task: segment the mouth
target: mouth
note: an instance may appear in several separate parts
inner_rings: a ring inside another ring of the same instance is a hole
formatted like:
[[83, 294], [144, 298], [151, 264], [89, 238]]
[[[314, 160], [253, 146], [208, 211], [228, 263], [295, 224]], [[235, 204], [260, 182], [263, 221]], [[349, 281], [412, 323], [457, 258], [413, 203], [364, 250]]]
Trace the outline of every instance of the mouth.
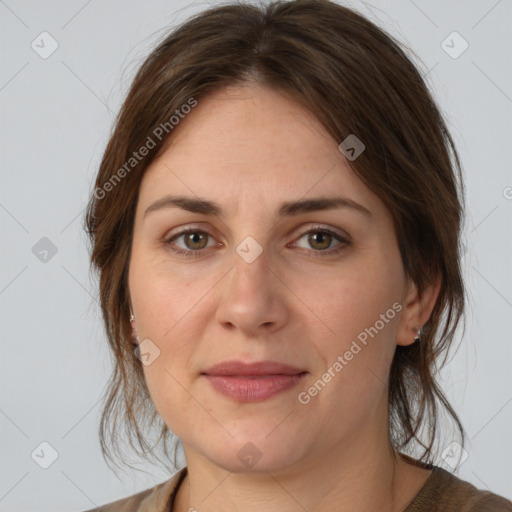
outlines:
[[272, 361], [265, 361], [254, 363], [246, 363], [239, 361], [227, 361], [214, 366], [201, 374], [207, 379], [215, 391], [233, 400], [240, 402], [254, 402], [263, 401], [292, 389], [297, 386], [308, 372], [304, 370], [285, 364]]

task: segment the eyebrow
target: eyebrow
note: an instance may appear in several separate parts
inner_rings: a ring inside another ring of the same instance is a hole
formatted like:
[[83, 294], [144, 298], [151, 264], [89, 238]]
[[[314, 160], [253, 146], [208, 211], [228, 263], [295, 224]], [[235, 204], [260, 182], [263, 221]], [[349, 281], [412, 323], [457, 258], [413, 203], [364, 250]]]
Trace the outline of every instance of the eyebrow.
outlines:
[[[344, 208], [350, 208], [363, 214], [368, 217], [373, 217], [372, 213], [362, 205], [353, 200], [343, 197], [315, 197], [317, 198], [304, 199], [282, 203], [277, 212], [279, 216], [289, 216], [307, 212]], [[151, 212], [174, 208], [179, 208], [194, 213], [209, 215], [222, 216], [223, 212], [222, 207], [216, 203], [206, 199], [181, 196], [168, 195], [153, 202], [146, 210], [144, 214], [144, 218]]]

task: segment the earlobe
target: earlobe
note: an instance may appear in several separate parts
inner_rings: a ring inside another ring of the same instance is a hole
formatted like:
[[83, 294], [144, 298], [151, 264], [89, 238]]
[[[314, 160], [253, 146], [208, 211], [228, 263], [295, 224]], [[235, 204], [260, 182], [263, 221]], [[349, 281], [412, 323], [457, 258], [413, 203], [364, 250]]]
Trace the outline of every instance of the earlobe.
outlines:
[[139, 338], [136, 331], [136, 326], [135, 317], [132, 311], [130, 309], [130, 320], [132, 331], [132, 343], [137, 346], [140, 342]]

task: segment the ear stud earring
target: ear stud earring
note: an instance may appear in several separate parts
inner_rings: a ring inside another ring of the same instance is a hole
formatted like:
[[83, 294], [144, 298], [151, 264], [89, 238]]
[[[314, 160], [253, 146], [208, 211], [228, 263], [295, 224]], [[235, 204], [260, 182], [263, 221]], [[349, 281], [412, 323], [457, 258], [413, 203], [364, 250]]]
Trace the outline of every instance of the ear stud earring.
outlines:
[[140, 342], [139, 337], [137, 336], [135, 324], [135, 317], [133, 313], [131, 311], [130, 324], [131, 322], [132, 332], [132, 341], [134, 345], [138, 345]]
[[422, 329], [420, 328], [415, 328], [415, 329], [417, 332], [417, 334], [414, 339], [414, 342], [420, 342], [421, 340], [420, 338]]

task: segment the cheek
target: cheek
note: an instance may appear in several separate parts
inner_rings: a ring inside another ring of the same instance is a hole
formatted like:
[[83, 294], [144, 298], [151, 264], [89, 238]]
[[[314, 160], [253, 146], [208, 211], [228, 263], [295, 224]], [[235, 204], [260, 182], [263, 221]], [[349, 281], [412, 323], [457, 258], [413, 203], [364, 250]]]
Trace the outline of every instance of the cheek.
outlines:
[[[185, 331], [178, 329], [179, 324], [165, 336], [152, 336], [159, 348], [159, 355], [149, 366], [143, 366], [144, 376], [152, 401], [160, 416], [173, 432], [180, 433], [186, 431], [187, 422], [186, 418], [191, 418], [198, 414], [197, 401], [201, 397], [196, 397], [193, 401], [188, 390], [192, 389], [194, 376], [191, 376], [195, 351], [197, 347], [194, 343], [194, 339], [198, 339], [191, 325]], [[163, 333], [169, 330], [168, 324], [160, 325], [153, 324], [148, 333], [159, 331]]]
[[181, 337], [176, 335], [186, 322], [187, 328], [192, 329], [196, 327], [187, 320], [200, 303], [205, 294], [214, 285], [211, 275], [209, 279], [196, 275], [189, 276], [178, 268], [173, 268], [161, 261], [163, 257], [153, 258], [142, 250], [134, 251], [131, 262], [129, 275], [130, 291], [134, 308], [137, 312], [137, 329], [142, 336], [155, 340], [163, 349], [169, 345], [174, 345], [174, 349], [180, 352], [179, 343]]
[[[348, 265], [329, 279], [325, 279], [309, 289], [310, 293], [309, 298], [322, 321], [328, 328], [328, 336], [316, 336], [312, 332], [312, 338], [326, 368], [331, 368], [341, 355], [343, 370], [339, 365], [331, 371], [342, 377], [337, 381], [354, 388], [363, 385], [369, 378], [378, 379], [385, 381], [396, 346], [396, 332], [402, 306], [400, 302], [402, 281], [400, 259], [396, 260], [396, 254], [389, 254], [387, 258], [368, 257], [366, 262], [361, 258]], [[303, 287], [304, 294], [307, 288]]]
[[399, 301], [401, 294], [401, 278], [400, 273], [391, 268], [378, 263], [371, 265], [357, 265], [345, 266], [339, 271], [319, 281], [313, 287], [302, 284], [299, 293], [310, 301], [312, 308], [331, 330], [333, 335], [346, 340], [354, 338], [366, 329], [371, 328], [384, 314], [385, 326], [379, 321], [376, 329], [385, 331], [390, 324], [394, 324], [397, 316], [397, 305], [393, 310], [393, 304]]
[[311, 341], [321, 363], [303, 389], [302, 402], [310, 401], [304, 410], [304, 421], [309, 417], [323, 418], [326, 431], [335, 436], [341, 427], [349, 430], [362, 428], [369, 417], [387, 403], [386, 394], [387, 378], [396, 345], [396, 328], [402, 304], [394, 300], [395, 290], [384, 278], [378, 283], [367, 275], [360, 275], [359, 278], [340, 278], [333, 282], [324, 302], [318, 298], [318, 310], [322, 319], [329, 327], [329, 334], [320, 336], [316, 332], [311, 332]]

